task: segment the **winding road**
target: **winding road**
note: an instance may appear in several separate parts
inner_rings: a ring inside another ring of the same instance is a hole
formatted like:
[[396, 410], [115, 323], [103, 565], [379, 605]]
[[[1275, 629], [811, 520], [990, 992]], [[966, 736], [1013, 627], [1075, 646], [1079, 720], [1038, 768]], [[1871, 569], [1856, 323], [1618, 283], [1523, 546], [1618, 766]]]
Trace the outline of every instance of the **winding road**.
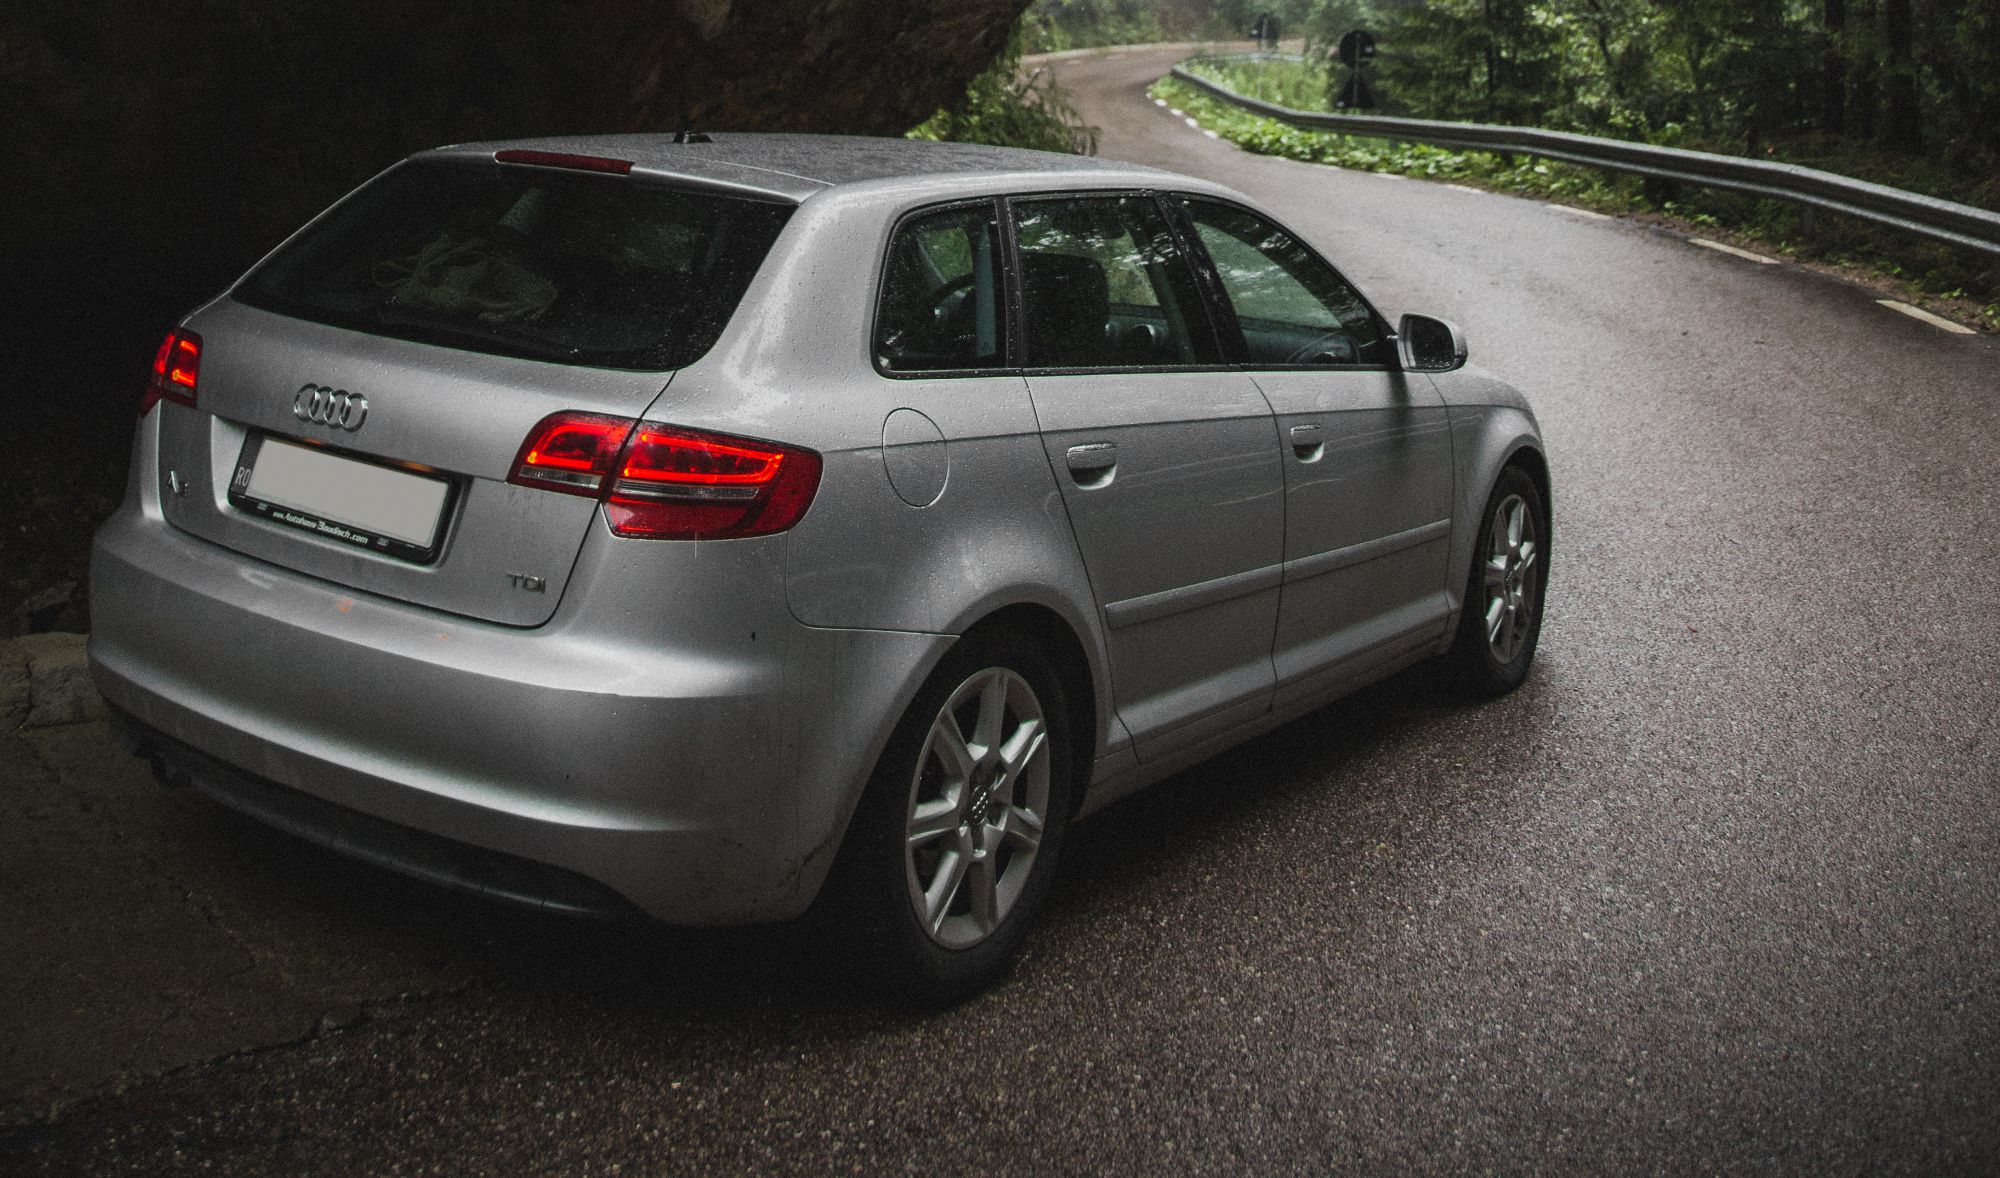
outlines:
[[[194, 798], [156, 793], [84, 728], [19, 739], [50, 807], [84, 795], [106, 808], [106, 843], [140, 847], [158, 886], [193, 896], [244, 966], [153, 1010], [146, 964], [126, 961], [97, 1021], [131, 1020], [132, 1055], [48, 1086], [0, 1132], [0, 1169], [12, 1173], [237, 1173], [1068, 1172], [1994, 1173], [2000, 1154], [2000, 338], [1951, 334], [1877, 304], [1875, 294], [1801, 269], [1702, 249], [1671, 233], [1519, 199], [1247, 155], [1190, 127], [1144, 95], [1173, 57], [1157, 50], [1060, 59], [1049, 66], [1102, 134], [1100, 153], [1214, 178], [1248, 192], [1316, 241], [1387, 313], [1434, 312], [1463, 326], [1475, 361], [1531, 394], [1551, 448], [1556, 518], [1548, 623], [1535, 676], [1518, 694], [1476, 708], [1440, 699], [1408, 673], [1117, 805], [1075, 831], [1050, 915], [1009, 980], [963, 1008], [925, 1018], [864, 1010], [824, 993], [782, 937], [608, 934], [450, 903], [411, 905], [405, 885], [270, 840]], [[241, 1026], [144, 1053], [170, 1019], [215, 1021], [238, 1011]], [[251, 1018], [277, 991], [298, 1009]]]

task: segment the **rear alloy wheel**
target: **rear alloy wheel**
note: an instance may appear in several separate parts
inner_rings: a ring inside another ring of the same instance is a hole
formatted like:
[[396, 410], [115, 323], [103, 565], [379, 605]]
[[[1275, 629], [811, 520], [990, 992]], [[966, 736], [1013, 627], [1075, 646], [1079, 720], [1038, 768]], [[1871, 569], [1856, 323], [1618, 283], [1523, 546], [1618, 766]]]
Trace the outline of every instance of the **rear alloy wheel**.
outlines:
[[993, 635], [961, 640], [927, 681], [889, 743], [859, 808], [843, 855], [840, 903], [864, 941], [880, 980], [905, 996], [927, 1005], [956, 1001], [989, 984], [1006, 966], [1045, 896], [1072, 807], [1071, 754], [1065, 697], [1058, 675], [1040, 650], [1012, 637]]
[[1526, 679], [1541, 629], [1546, 583], [1548, 517], [1537, 486], [1522, 470], [1511, 466], [1503, 471], [1490, 495], [1476, 542], [1457, 638], [1451, 655], [1468, 690], [1493, 696], [1512, 690]]
[[906, 823], [905, 877], [914, 914], [928, 935], [941, 946], [955, 950], [975, 946], [998, 930], [1019, 901], [1039, 857], [1050, 793], [1048, 730], [1041, 704], [1027, 680], [1004, 666], [981, 669], [961, 683], [934, 718], [912, 773]]

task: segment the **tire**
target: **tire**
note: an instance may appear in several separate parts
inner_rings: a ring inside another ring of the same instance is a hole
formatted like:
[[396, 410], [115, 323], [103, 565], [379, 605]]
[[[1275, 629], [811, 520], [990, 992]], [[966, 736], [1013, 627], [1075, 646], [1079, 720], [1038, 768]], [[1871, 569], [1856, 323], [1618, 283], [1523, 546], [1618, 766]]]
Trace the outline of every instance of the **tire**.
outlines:
[[910, 1004], [933, 1007], [954, 1003], [988, 986], [1004, 972], [1046, 897], [1075, 801], [1071, 728], [1062, 680], [1043, 651], [1021, 638], [999, 633], [962, 638], [936, 668], [899, 722], [858, 805], [822, 902], [839, 953], [864, 985]]
[[1532, 663], [1543, 619], [1548, 561], [1549, 517], [1539, 489], [1523, 470], [1511, 466], [1503, 470], [1486, 502], [1473, 552], [1457, 634], [1447, 660], [1457, 683], [1472, 696], [1489, 697], [1511, 692], [1525, 681]]

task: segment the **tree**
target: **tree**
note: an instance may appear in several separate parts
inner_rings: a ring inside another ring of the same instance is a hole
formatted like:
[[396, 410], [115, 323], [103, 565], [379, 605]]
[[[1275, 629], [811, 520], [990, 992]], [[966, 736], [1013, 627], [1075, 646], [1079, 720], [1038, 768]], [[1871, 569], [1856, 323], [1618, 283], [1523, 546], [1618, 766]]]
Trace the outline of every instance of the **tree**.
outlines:
[[1897, 151], [1920, 152], [1922, 145], [1922, 123], [1918, 92], [1918, 82], [1912, 47], [1913, 18], [1911, 0], [1883, 0], [1884, 67], [1883, 71], [1884, 115], [1881, 138], [1884, 144]]

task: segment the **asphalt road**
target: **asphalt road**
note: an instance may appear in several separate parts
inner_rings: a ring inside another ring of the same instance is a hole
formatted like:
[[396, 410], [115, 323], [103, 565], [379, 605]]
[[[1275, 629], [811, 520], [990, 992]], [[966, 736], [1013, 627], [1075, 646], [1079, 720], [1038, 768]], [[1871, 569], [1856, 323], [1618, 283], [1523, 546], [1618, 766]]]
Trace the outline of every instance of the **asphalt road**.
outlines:
[[10, 1173], [1061, 1172], [1552, 1172], [1993, 1173], [2000, 1165], [2000, 624], [2000, 340], [1950, 335], [1877, 306], [1872, 294], [1786, 265], [1758, 265], [1652, 230], [1509, 198], [1245, 156], [1185, 126], [1142, 96], [1166, 61], [1144, 54], [1057, 64], [1111, 155], [1218, 178], [1253, 194], [1320, 242], [1386, 310], [1441, 313], [1466, 328], [1474, 358], [1535, 398], [1552, 453], [1557, 518], [1549, 621], [1534, 679], [1505, 701], [1460, 707], [1407, 674], [1181, 776], [1078, 828], [1048, 918], [1008, 981], [962, 1008], [926, 1019], [874, 1010], [822, 989], [813, 960], [781, 936], [616, 933], [521, 919], [347, 867], [146, 782], [87, 725], [9, 738], [4, 818], [16, 833], [6, 937], [36, 946], [3, 976], [11, 1129], [0, 1133], [0, 1169]]

